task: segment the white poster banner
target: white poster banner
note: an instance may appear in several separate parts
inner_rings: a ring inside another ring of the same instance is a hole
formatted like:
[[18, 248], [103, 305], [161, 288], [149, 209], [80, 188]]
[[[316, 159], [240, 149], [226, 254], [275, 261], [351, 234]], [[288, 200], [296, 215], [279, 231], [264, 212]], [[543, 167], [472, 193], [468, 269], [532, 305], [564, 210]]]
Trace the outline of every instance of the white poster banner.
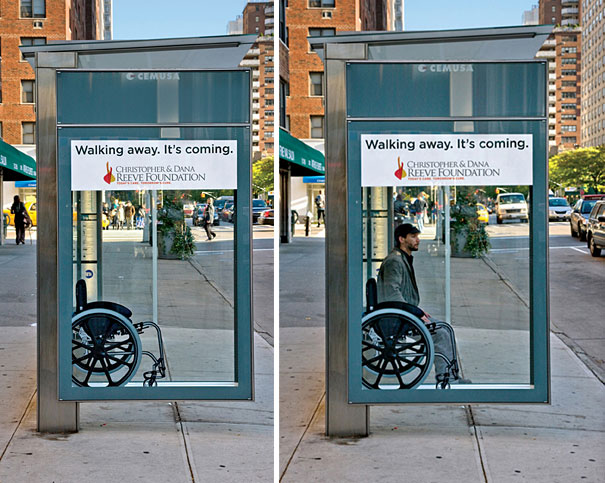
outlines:
[[361, 186], [483, 186], [532, 185], [532, 135], [524, 134], [493, 135], [489, 134], [418, 135], [361, 134]]
[[166, 190], [211, 189], [237, 189], [237, 141], [233, 140], [190, 140], [108, 141], [74, 140], [71, 143], [71, 182], [73, 191], [98, 190], [143, 190], [162, 189]]

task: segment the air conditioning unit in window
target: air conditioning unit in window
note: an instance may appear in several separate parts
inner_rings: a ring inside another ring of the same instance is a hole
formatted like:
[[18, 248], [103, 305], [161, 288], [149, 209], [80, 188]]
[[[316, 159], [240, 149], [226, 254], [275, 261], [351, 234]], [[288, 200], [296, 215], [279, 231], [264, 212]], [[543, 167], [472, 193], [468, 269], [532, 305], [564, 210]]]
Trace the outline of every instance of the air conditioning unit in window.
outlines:
[[43, 21], [39, 20], [35, 20], [34, 22], [33, 20], [33, 28], [36, 29], [42, 29], [43, 27]]
[[323, 12], [322, 10], [322, 18], [327, 19], [331, 19], [332, 17], [332, 11], [328, 10], [324, 10]]

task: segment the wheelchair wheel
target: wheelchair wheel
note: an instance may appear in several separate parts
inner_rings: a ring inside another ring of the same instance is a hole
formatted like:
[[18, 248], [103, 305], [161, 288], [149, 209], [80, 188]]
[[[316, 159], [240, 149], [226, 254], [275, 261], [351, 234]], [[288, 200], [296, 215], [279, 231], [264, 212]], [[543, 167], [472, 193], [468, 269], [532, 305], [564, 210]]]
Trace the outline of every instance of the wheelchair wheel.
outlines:
[[432, 337], [423, 322], [413, 315], [398, 309], [381, 309], [365, 316], [362, 320], [362, 382], [364, 386], [373, 389], [411, 389], [422, 383], [430, 371], [433, 364], [434, 352]]
[[126, 384], [137, 371], [141, 358], [141, 344], [139, 336], [132, 324], [127, 318], [116, 312], [106, 309], [90, 309], [75, 315], [72, 320], [72, 382], [78, 386], [118, 386]]

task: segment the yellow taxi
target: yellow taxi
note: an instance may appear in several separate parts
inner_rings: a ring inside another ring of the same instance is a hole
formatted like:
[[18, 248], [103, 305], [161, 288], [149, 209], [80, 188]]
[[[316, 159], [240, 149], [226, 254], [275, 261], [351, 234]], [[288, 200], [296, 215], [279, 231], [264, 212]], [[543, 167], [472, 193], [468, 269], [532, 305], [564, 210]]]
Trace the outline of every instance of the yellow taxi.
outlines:
[[[25, 202], [25, 207], [32, 221], [33, 226], [37, 225], [36, 201], [31, 201], [29, 202]], [[3, 212], [5, 220], [8, 220], [8, 224], [14, 226], [14, 214], [11, 215], [10, 206], [4, 209]]]
[[489, 214], [487, 209], [484, 204], [477, 203], [476, 208], [477, 206], [477, 211], [478, 221], [485, 223], [489, 223]]

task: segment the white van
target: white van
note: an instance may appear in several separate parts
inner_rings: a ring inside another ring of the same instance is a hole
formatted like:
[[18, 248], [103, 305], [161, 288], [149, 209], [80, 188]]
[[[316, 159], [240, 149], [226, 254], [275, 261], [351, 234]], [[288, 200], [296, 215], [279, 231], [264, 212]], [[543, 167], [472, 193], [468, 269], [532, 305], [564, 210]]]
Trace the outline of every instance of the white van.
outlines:
[[498, 224], [502, 224], [503, 220], [509, 219], [510, 220], [519, 220], [524, 222], [528, 222], [528, 206], [524, 196], [522, 193], [503, 193], [498, 195], [496, 201], [496, 215]]

